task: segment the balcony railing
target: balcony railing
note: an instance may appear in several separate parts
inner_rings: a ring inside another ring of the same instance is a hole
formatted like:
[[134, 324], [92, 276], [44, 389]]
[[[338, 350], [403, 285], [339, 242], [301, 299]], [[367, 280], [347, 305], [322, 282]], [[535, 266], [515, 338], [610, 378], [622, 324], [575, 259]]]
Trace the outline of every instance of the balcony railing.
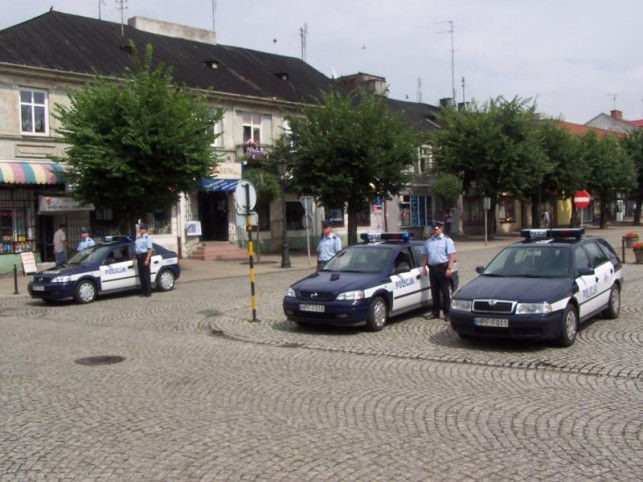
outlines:
[[273, 150], [273, 146], [264, 144], [255, 143], [253, 144], [242, 144], [236, 146], [237, 156], [237, 160], [264, 160], [270, 157]]

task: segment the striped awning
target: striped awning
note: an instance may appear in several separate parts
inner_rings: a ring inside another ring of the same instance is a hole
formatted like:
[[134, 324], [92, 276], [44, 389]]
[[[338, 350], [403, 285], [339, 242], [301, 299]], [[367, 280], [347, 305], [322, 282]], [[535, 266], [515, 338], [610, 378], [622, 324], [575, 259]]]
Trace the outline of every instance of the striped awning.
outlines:
[[238, 179], [203, 179], [201, 183], [202, 190], [208, 192], [230, 192], [235, 191], [237, 185], [239, 181]]
[[0, 161], [0, 183], [17, 184], [65, 184], [64, 172], [62, 166], [54, 162], [20, 161]]

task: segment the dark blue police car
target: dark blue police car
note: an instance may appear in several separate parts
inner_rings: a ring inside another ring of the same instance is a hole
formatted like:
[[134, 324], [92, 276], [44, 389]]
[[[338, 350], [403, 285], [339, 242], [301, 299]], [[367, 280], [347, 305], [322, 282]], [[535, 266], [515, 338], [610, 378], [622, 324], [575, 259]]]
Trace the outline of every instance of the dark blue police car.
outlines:
[[624, 280], [621, 261], [609, 243], [600, 237], [585, 236], [583, 229], [522, 230], [523, 241], [504, 248], [487, 266], [475, 269], [480, 274], [454, 294], [450, 310], [451, 327], [462, 337], [510, 337], [530, 339], [553, 339], [561, 346], [569, 346], [574, 343], [580, 323], [601, 314], [608, 318], [617, 318], [620, 312], [620, 294]]
[[[411, 241], [409, 233], [364, 233], [361, 237], [366, 242], [348, 247], [339, 253], [319, 271], [308, 276], [289, 287], [283, 301], [283, 308], [288, 320], [304, 324], [323, 324], [353, 326], [365, 325], [368, 330], [375, 331], [382, 329], [389, 317], [431, 305], [430, 283], [428, 276], [422, 276], [422, 241]], [[452, 275], [452, 290], [457, 289], [458, 276], [457, 269]]]
[[[140, 289], [140, 281], [133, 261], [135, 250], [134, 243], [129, 236], [107, 236], [101, 242], [76, 254], [65, 264], [35, 274], [28, 286], [29, 293], [32, 297], [50, 301], [73, 299], [80, 303], [89, 303], [95, 300], [98, 295], [136, 289]], [[180, 275], [177, 253], [154, 243], [150, 265], [152, 286], [156, 286], [159, 291], [167, 291], [172, 289]]]

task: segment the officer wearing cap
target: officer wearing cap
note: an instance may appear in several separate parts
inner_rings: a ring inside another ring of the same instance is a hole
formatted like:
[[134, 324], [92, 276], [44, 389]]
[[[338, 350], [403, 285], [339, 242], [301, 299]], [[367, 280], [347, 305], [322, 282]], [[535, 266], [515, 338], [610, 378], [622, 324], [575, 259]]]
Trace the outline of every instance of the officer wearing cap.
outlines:
[[318, 258], [317, 269], [321, 269], [328, 261], [341, 251], [342, 247], [341, 239], [332, 232], [332, 222], [325, 219], [322, 223], [322, 236], [317, 247]]
[[89, 229], [85, 227], [82, 227], [80, 231], [81, 233], [81, 240], [78, 245], [77, 247], [77, 251], [81, 251], [87, 248], [94, 246], [95, 244], [94, 240], [90, 237], [89, 238], [89, 233], [90, 233]]
[[152, 253], [152, 242], [148, 234], [148, 228], [147, 224], [139, 224], [139, 235], [136, 239], [135, 244], [135, 261], [138, 269], [138, 273], [142, 288], [142, 295], [147, 297], [151, 296], [151, 272], [150, 265]]
[[433, 223], [432, 236], [425, 241], [423, 247], [423, 275], [429, 275], [432, 300], [432, 313], [431, 318], [439, 318], [441, 306], [446, 321], [448, 319], [450, 300], [449, 287], [451, 274], [455, 258], [455, 247], [452, 239], [443, 233], [443, 223], [439, 222]]

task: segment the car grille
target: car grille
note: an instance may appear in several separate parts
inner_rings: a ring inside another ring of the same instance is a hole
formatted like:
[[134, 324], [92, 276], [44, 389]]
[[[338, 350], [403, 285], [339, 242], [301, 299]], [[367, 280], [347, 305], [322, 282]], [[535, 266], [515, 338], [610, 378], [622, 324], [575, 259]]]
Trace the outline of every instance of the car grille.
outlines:
[[298, 299], [321, 301], [334, 299], [332, 293], [325, 292], [309, 291], [305, 291], [301, 290], [303, 291], [298, 291]]
[[50, 281], [50, 278], [41, 276], [34, 276], [33, 281], [37, 283], [46, 283]]
[[480, 313], [487, 313], [508, 314], [513, 312], [515, 304], [516, 303], [512, 301], [490, 300], [474, 300], [473, 305], [473, 311]]

